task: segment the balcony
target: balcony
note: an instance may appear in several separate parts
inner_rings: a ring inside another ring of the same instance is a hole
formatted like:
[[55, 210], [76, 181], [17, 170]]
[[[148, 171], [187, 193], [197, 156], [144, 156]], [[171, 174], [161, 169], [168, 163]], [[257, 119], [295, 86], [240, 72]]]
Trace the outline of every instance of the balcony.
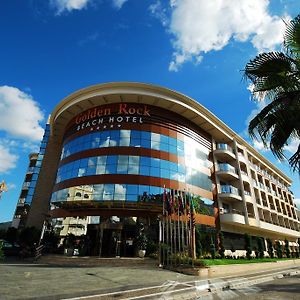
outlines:
[[34, 171], [34, 167], [28, 167], [27, 172], [28, 173], [33, 173]]
[[234, 200], [242, 200], [241, 195], [240, 197], [240, 192], [237, 188], [230, 185], [221, 185], [221, 190], [219, 194], [219, 197], [226, 198]]
[[24, 182], [22, 186], [23, 191], [24, 189], [28, 189], [30, 185], [30, 182]]
[[250, 179], [246, 171], [242, 170], [241, 169], [241, 174], [242, 180], [247, 182], [250, 183]]
[[241, 153], [239, 151], [238, 155], [239, 161], [245, 164], [247, 164], [245, 156]]
[[261, 221], [260, 223], [260, 227], [268, 231], [275, 232], [278, 234], [286, 235], [294, 237], [296, 237], [300, 238], [300, 232], [299, 232], [295, 230], [290, 229], [285, 226], [279, 226], [265, 221]]
[[216, 172], [217, 175], [221, 178], [226, 181], [237, 179], [238, 179], [238, 176], [235, 168], [229, 164], [225, 163], [220, 163], [219, 165], [218, 163], [218, 168]]
[[222, 143], [218, 143], [216, 149], [215, 151], [214, 149], [214, 154], [219, 158], [226, 161], [226, 160], [230, 160], [235, 159], [235, 153], [234, 155], [233, 150], [229, 145]]
[[232, 209], [232, 211], [228, 213], [223, 213], [225, 214], [220, 215], [220, 219], [221, 223], [237, 224], [245, 224], [245, 220], [244, 216], [242, 212], [234, 209]]
[[19, 200], [17, 204], [19, 206], [24, 206], [26, 198], [19, 198]]

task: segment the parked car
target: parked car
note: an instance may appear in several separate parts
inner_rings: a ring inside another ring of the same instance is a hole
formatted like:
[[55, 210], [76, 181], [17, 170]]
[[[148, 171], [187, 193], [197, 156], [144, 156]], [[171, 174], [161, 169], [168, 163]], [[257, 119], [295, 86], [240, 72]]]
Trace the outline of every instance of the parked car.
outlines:
[[4, 240], [0, 240], [1, 243], [2, 241], [2, 249], [5, 256], [18, 256], [20, 252], [21, 249], [19, 245], [15, 243], [13, 244], [9, 242]]

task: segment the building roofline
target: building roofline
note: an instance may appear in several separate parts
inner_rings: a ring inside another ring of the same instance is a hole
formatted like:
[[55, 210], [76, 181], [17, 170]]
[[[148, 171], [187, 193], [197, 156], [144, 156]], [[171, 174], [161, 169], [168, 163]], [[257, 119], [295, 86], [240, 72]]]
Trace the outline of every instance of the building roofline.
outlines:
[[51, 132], [53, 132], [56, 123], [60, 116], [71, 107], [77, 104], [77, 105], [86, 99], [98, 96], [99, 97], [105, 97], [106, 95], [119, 94], [138, 94], [155, 97], [158, 101], [156, 106], [161, 106], [166, 100], [173, 103], [177, 108], [180, 106], [192, 112], [194, 117], [191, 121], [199, 126], [200, 118], [202, 122], [206, 122], [207, 126], [211, 125], [211, 130], [210, 134], [214, 137], [214, 133], [215, 129], [222, 134], [225, 143], [230, 140], [235, 139], [238, 143], [247, 148], [252, 152], [254, 156], [269, 168], [275, 172], [290, 185], [292, 183], [291, 179], [274, 165], [227, 125], [197, 101], [185, 95], [170, 89], [156, 85], [137, 82], [110, 82], [94, 85], [80, 89], [64, 98], [61, 102], [57, 104], [52, 113], [50, 119]]

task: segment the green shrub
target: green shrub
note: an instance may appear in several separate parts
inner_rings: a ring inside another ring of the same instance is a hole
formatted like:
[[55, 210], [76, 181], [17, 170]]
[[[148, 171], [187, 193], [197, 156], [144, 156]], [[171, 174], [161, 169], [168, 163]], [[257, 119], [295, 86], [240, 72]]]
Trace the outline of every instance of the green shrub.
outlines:
[[220, 256], [222, 259], [225, 258], [225, 253], [224, 240], [224, 236], [222, 232], [219, 232], [219, 247], [218, 251], [220, 255]]
[[273, 244], [271, 240], [271, 239], [268, 238], [267, 241], [268, 253], [271, 258], [274, 258], [274, 251]]
[[277, 256], [278, 258], [282, 258], [283, 256], [282, 246], [279, 242], [278, 240], [276, 243], [276, 248]]
[[1, 261], [4, 257], [4, 254], [2, 249], [3, 245], [3, 243], [4, 242], [0, 241], [0, 259]]
[[216, 255], [215, 243], [214, 245], [213, 241], [210, 245], [210, 252], [212, 259], [215, 259]]
[[249, 261], [251, 259], [252, 249], [252, 240], [250, 235], [246, 233], [244, 236], [245, 242], [245, 244], [246, 256]]
[[286, 238], [285, 240], [285, 253], [287, 258], [290, 258], [291, 255], [289, 246], [289, 242]]
[[264, 251], [263, 242], [263, 238], [261, 237], [257, 237], [258, 257], [260, 258], [264, 258]]

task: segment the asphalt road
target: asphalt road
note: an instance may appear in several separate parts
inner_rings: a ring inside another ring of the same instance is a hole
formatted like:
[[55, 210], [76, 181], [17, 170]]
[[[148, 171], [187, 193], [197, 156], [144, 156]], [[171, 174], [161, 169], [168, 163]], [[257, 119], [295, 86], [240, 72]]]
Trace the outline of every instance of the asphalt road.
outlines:
[[210, 300], [217, 300], [221, 299], [223, 300], [230, 299], [237, 300], [235, 299], [252, 300], [275, 300], [279, 299], [290, 300], [300, 300], [300, 275], [295, 275], [297, 276], [285, 277], [264, 283], [242, 288], [229, 290], [216, 293], [197, 298], [197, 299]]

